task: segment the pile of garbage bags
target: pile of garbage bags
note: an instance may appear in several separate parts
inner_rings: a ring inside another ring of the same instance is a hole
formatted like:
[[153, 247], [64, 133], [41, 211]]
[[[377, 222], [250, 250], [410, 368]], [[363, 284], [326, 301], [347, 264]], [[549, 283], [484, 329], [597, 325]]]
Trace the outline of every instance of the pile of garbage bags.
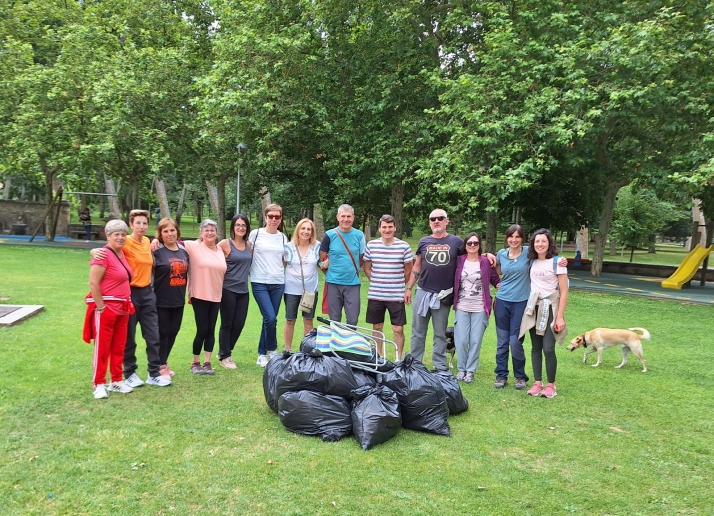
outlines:
[[327, 356], [318, 349], [313, 349], [308, 353], [286, 351], [272, 359], [265, 368], [263, 379], [264, 394], [268, 406], [277, 413], [283, 425], [290, 431], [305, 435], [318, 436], [325, 441], [336, 441], [353, 434], [365, 451], [394, 437], [401, 427], [448, 436], [451, 431], [446, 417], [468, 410], [468, 404], [455, 377], [449, 372], [432, 372], [409, 355], [394, 364], [392, 369], [384, 373], [375, 373], [352, 367], [347, 360], [334, 356]]

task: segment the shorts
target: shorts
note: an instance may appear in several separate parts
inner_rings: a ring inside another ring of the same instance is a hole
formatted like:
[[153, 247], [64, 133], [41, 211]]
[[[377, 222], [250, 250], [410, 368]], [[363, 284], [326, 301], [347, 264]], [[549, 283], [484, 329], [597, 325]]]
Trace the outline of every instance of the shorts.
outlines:
[[368, 299], [366, 318], [366, 322], [370, 324], [382, 324], [385, 320], [385, 311], [388, 311], [390, 315], [390, 321], [393, 326], [404, 326], [407, 322], [405, 306], [405, 302], [393, 301], [385, 301]]
[[316, 297], [315, 304], [309, 313], [303, 312], [299, 310], [301, 295], [288, 294], [284, 294], [285, 316], [286, 320], [293, 321], [297, 319], [298, 311], [301, 313], [303, 318], [311, 320], [314, 318], [316, 309], [319, 303], [319, 293], [316, 293]]

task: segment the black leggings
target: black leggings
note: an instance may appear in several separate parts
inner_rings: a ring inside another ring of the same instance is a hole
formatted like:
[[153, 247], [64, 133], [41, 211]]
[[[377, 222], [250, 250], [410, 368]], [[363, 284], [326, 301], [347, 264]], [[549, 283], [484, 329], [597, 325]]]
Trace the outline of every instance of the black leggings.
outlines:
[[157, 307], [159, 328], [159, 339], [160, 347], [159, 351], [160, 359], [162, 365], [166, 364], [176, 339], [178, 333], [181, 327], [184, 309], [184, 305], [177, 307], [171, 307], [167, 308]]
[[546, 330], [544, 335], [537, 335], [535, 328], [530, 328], [530, 335], [532, 344], [531, 359], [535, 381], [542, 381], [542, 362], [543, 354], [545, 357], [546, 371], [548, 383], [554, 383], [557, 369], [557, 360], [555, 350], [555, 339], [551, 327], [553, 320], [553, 316], [551, 311]]
[[213, 302], [195, 298], [191, 298], [191, 303], [193, 307], [196, 326], [196, 335], [193, 342], [193, 355], [199, 355], [203, 349], [207, 352], [212, 352], [215, 344], [215, 329], [221, 302]]
[[230, 357], [237, 341], [244, 327], [245, 321], [247, 317], [249, 302], [249, 296], [248, 292], [242, 293], [237, 293], [224, 289], [222, 291], [222, 299], [220, 304], [221, 324], [219, 331], [219, 360]]

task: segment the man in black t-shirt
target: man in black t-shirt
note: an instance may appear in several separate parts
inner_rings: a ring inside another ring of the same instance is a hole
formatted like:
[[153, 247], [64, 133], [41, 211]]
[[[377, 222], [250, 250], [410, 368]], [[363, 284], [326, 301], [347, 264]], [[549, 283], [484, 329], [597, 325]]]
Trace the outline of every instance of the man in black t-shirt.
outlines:
[[411, 354], [418, 361], [423, 361], [425, 350], [426, 333], [431, 318], [434, 334], [432, 360], [434, 368], [438, 370], [448, 370], [446, 358], [446, 331], [450, 309], [453, 302], [453, 288], [457, 257], [463, 245], [462, 239], [445, 231], [450, 222], [444, 209], [434, 209], [429, 216], [432, 235], [424, 237], [419, 241], [416, 253], [416, 259], [405, 295], [405, 303], [410, 304], [412, 300], [412, 288], [418, 280], [417, 289], [414, 298], [412, 319]]

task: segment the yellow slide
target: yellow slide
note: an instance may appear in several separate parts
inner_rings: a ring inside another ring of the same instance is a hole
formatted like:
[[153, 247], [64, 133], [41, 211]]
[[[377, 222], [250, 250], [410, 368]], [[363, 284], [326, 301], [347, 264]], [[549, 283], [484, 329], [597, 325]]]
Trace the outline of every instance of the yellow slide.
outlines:
[[697, 271], [699, 267], [704, 260], [714, 249], [714, 245], [711, 245], [707, 248], [702, 248], [698, 243], [693, 250], [688, 254], [674, 273], [667, 279], [661, 282], [662, 288], [681, 289], [683, 285], [690, 281]]

